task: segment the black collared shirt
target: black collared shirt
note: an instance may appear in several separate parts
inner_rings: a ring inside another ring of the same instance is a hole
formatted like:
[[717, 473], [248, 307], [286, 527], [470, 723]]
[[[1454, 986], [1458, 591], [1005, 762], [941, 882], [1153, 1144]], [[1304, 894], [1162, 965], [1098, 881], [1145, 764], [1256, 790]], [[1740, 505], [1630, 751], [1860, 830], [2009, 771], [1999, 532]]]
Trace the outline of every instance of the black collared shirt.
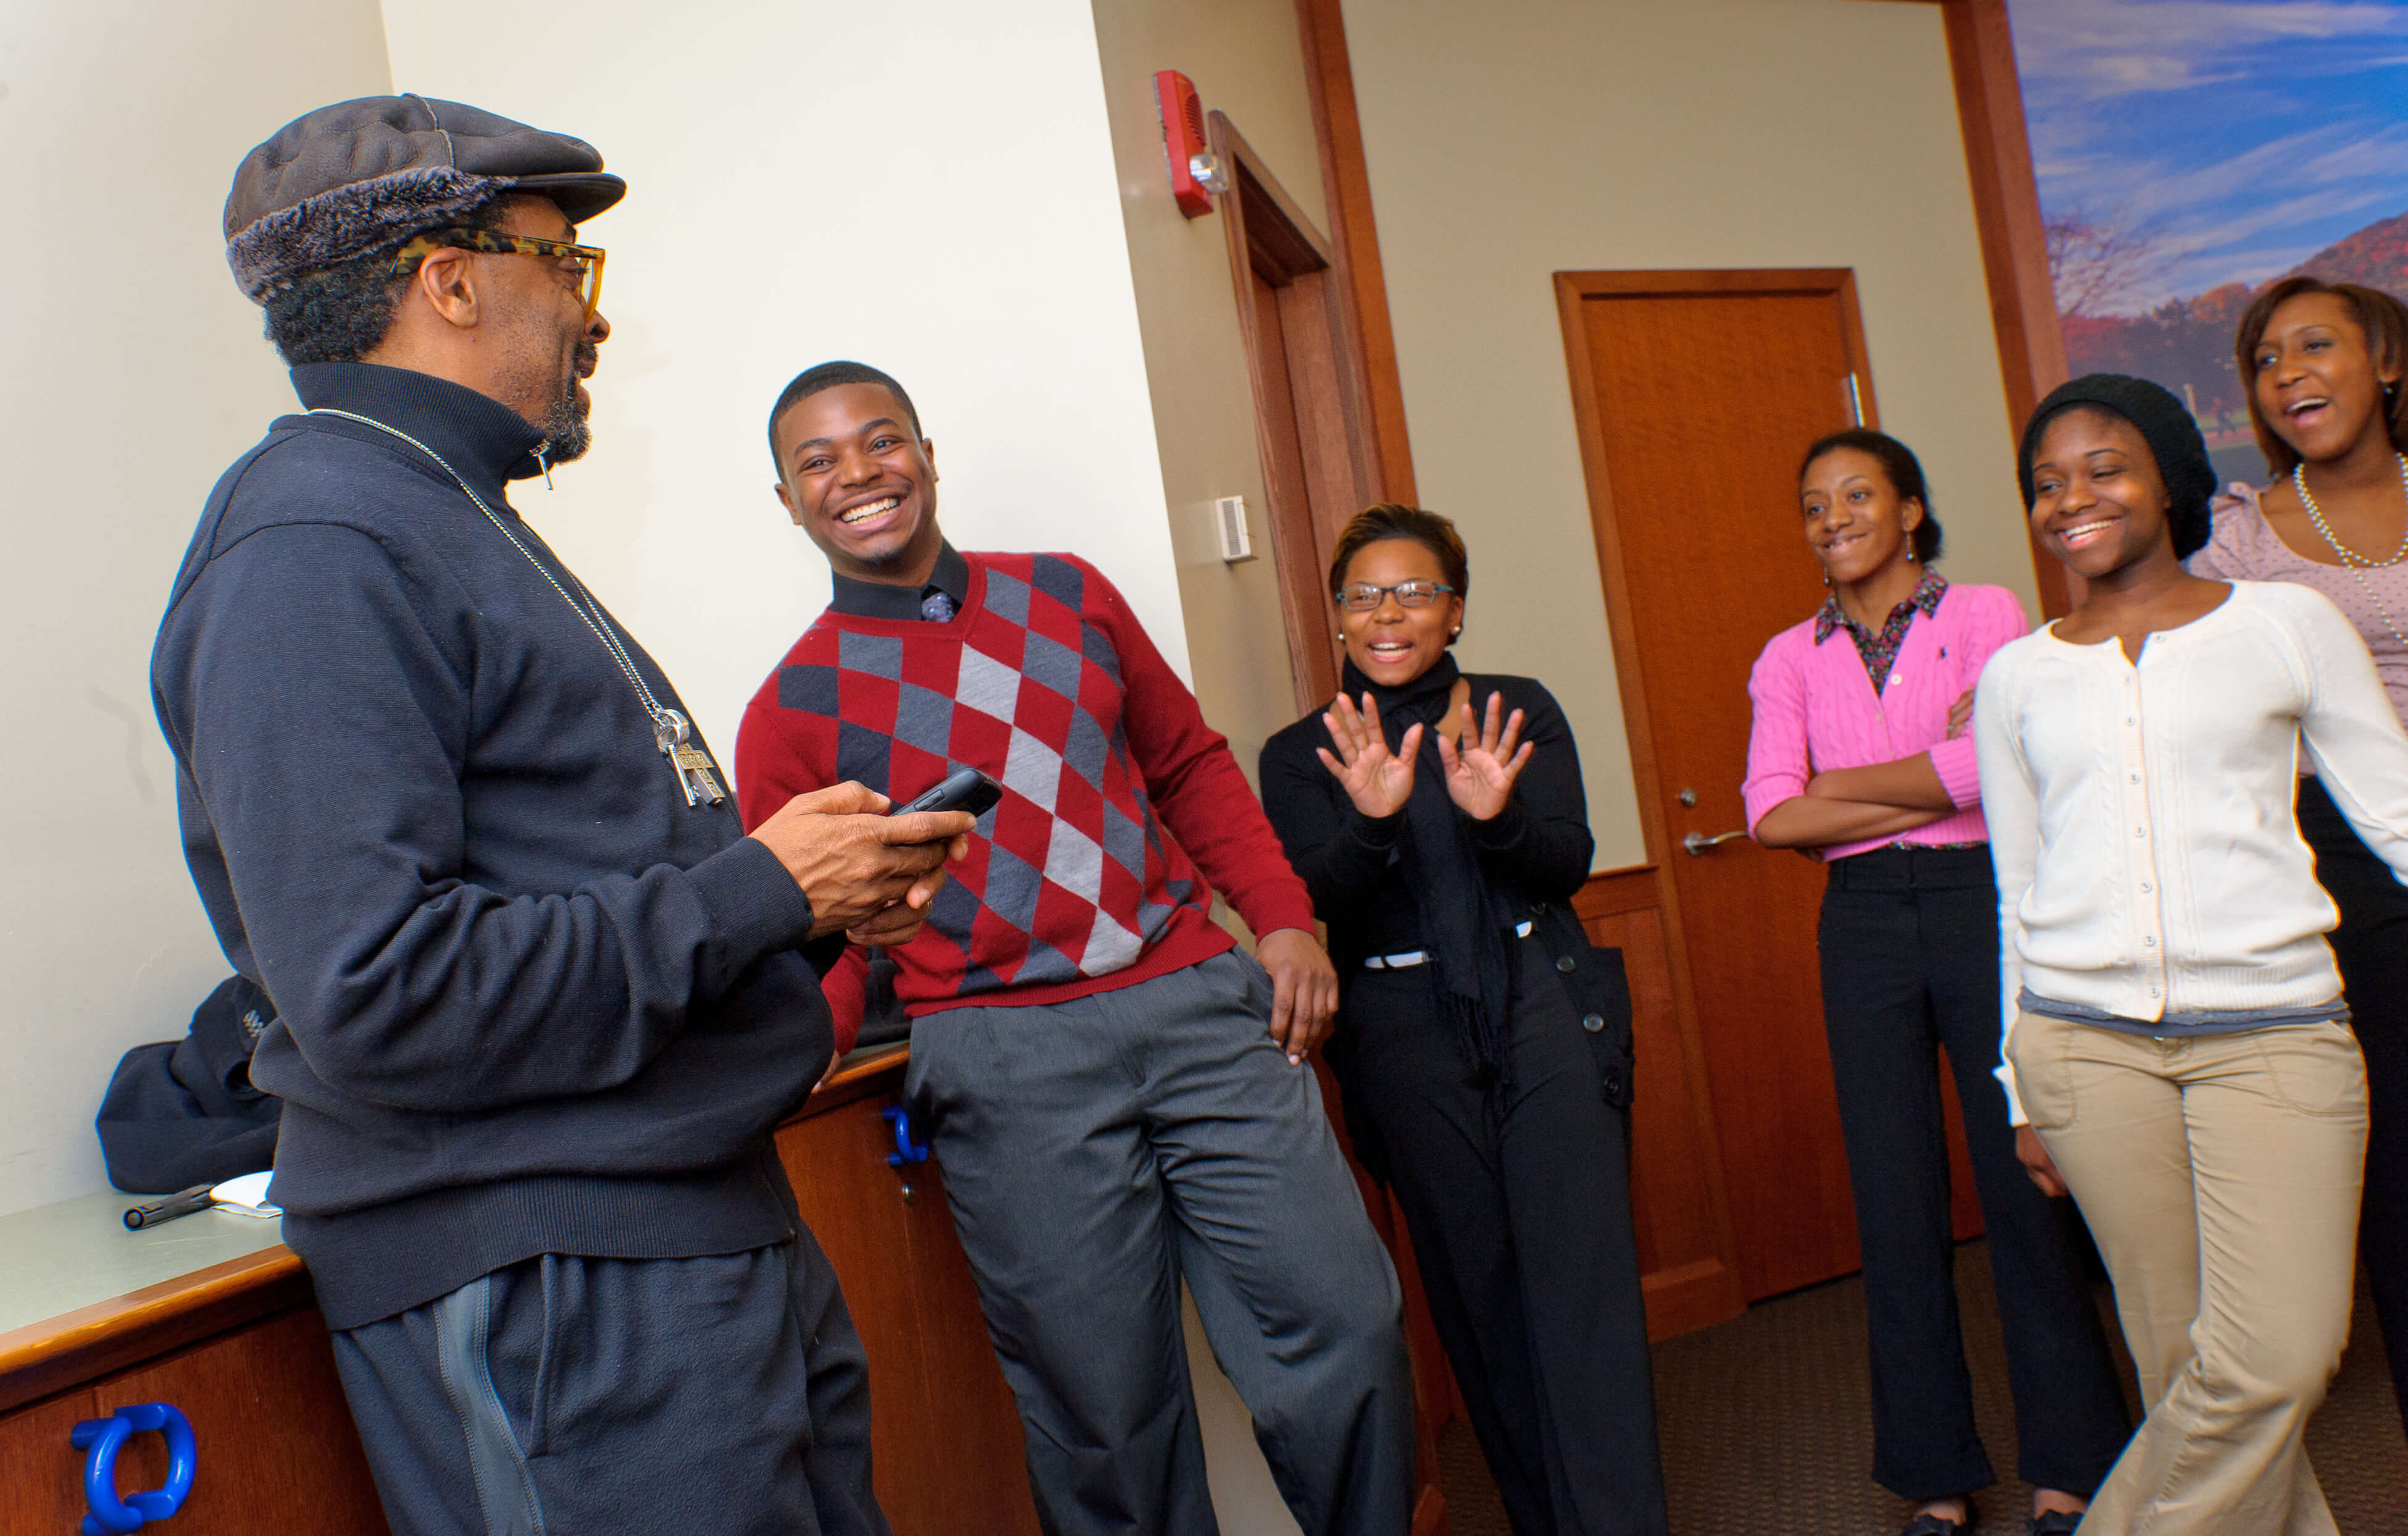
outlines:
[[951, 598], [956, 612], [966, 606], [970, 571], [966, 559], [948, 541], [942, 542], [929, 582], [921, 587], [866, 581], [832, 572], [833, 587], [830, 607], [834, 611], [853, 616], [892, 621], [921, 621], [926, 619], [922, 606], [926, 596], [940, 590]]

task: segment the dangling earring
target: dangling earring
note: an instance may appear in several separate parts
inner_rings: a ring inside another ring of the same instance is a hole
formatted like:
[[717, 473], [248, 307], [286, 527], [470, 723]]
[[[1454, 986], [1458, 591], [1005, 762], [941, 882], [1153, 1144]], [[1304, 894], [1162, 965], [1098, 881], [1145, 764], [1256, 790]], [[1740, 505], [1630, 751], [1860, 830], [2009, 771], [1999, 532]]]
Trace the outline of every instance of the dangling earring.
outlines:
[[1909, 564], [1916, 563], [1918, 558], [1915, 553], [1910, 548], [1906, 553], [1906, 558]]
[[1831, 578], [1827, 567], [1822, 573], [1822, 582], [1828, 589], [1832, 584]]

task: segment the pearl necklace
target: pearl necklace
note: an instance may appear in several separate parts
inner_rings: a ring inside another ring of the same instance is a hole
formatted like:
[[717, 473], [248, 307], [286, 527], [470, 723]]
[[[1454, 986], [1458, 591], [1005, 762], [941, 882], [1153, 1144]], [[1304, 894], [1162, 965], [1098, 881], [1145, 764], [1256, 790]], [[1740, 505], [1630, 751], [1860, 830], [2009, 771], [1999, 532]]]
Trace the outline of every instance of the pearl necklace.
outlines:
[[[2378, 561], [2359, 555], [2343, 544], [2328, 524], [2304, 481], [2304, 461], [2295, 464], [2290, 479], [2295, 492], [2315, 528], [2336, 553], [2344, 568], [2349, 570], [2401, 649], [2408, 652], [2408, 640], [2377, 595], [2364, 570], [2392, 567], [2408, 558], [2408, 530], [2404, 530], [2401, 544], [2388, 559]], [[2395, 453], [2402, 479], [2403, 497], [2408, 497], [2408, 454]]]

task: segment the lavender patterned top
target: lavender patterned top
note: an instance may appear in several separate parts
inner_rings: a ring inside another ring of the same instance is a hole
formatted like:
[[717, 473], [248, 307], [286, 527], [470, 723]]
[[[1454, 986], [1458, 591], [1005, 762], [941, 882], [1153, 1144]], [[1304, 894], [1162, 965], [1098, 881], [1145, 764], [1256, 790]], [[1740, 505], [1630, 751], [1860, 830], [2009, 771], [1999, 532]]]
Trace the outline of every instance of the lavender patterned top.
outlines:
[[2209, 543], [2184, 562], [2192, 574], [2212, 579], [2290, 582], [2314, 589], [2339, 608], [2366, 642], [2395, 712], [2408, 725], [2408, 651], [2399, 637], [2408, 634], [2408, 561], [2383, 567], [2352, 569], [2308, 560], [2286, 546], [2264, 520], [2258, 489], [2236, 481], [2213, 502], [2214, 524]]

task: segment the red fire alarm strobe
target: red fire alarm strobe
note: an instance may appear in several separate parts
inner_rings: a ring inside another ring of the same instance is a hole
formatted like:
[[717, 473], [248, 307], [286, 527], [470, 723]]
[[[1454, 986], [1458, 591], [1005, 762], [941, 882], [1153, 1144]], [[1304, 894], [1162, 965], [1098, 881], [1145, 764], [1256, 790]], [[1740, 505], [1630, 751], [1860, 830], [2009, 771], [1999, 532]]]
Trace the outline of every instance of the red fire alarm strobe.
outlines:
[[1170, 181], [1175, 202], [1184, 216], [1192, 219], [1212, 212], [1211, 194], [1227, 191], [1217, 159], [1209, 148], [1200, 101], [1191, 80], [1176, 70], [1163, 70], [1154, 76]]

